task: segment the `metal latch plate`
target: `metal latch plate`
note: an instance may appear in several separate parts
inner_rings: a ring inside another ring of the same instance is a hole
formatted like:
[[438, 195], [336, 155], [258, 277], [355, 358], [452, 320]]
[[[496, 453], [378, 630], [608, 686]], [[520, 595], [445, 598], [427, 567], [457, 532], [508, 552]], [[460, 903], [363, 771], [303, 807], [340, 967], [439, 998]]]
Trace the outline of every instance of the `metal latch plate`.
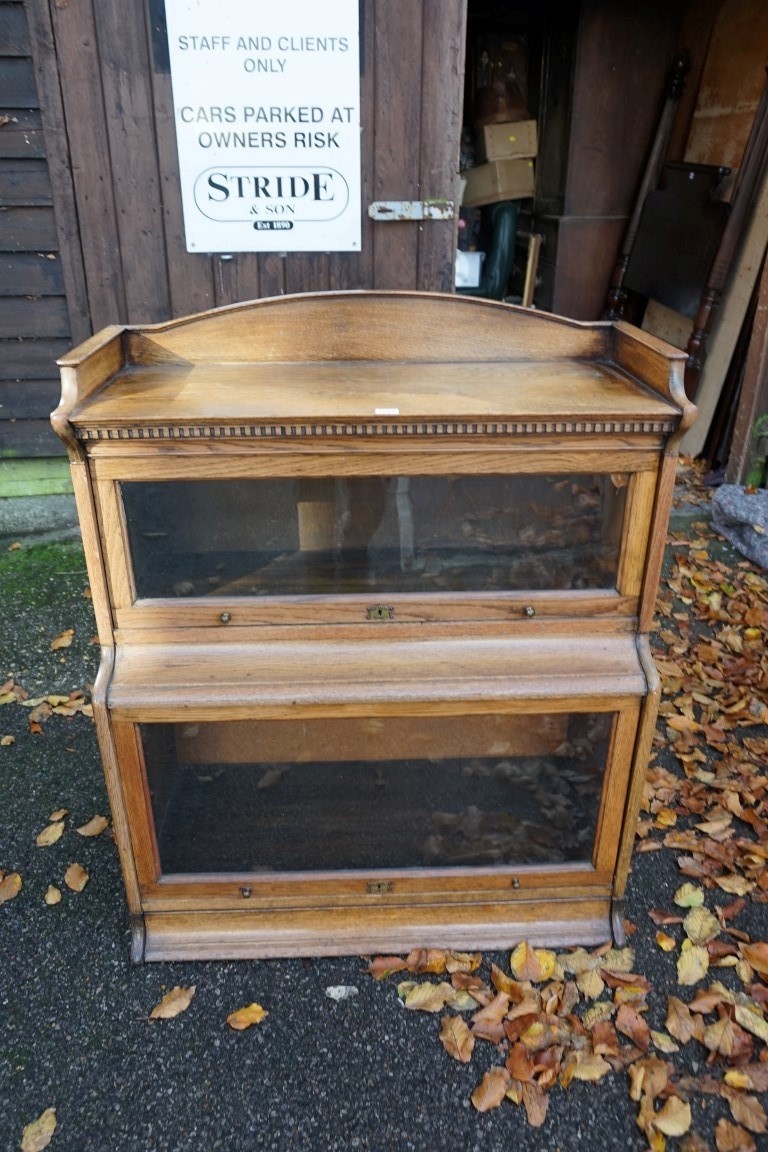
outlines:
[[398, 222], [407, 221], [434, 220], [442, 221], [455, 219], [455, 205], [453, 201], [438, 199], [416, 201], [379, 201], [369, 204], [368, 214], [373, 220]]

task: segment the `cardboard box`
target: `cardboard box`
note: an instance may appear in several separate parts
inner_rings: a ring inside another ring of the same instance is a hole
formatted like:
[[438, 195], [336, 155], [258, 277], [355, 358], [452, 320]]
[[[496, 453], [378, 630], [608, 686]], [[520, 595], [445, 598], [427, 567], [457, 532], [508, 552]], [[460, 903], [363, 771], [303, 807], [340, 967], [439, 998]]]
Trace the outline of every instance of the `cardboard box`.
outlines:
[[481, 159], [488, 161], [517, 158], [534, 158], [537, 154], [537, 122], [533, 120], [488, 124], [482, 128], [479, 141], [479, 151]]
[[509, 159], [490, 162], [468, 170], [464, 173], [467, 179], [462, 203], [467, 206], [482, 206], [499, 201], [526, 198], [534, 195], [534, 168], [532, 159]]

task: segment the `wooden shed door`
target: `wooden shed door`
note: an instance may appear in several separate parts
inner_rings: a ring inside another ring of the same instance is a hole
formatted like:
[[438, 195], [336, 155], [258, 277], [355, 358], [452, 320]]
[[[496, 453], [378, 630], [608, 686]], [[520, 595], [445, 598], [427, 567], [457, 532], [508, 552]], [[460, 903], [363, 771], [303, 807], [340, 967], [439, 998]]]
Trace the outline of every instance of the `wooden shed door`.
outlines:
[[163, 0], [128, 0], [118, 5], [89, 0], [48, 6], [43, 0], [29, 0], [37, 68], [53, 78], [61, 100], [61, 125], [51, 116], [57, 150], [66, 149], [57, 170], [71, 173], [75, 203], [57, 213], [61, 239], [82, 264], [82, 278], [73, 278], [73, 290], [80, 291], [94, 330], [108, 323], [157, 321], [236, 301], [291, 292], [357, 288], [452, 290], [456, 221], [375, 222], [368, 219], [368, 205], [375, 200], [458, 199], [458, 159], [462, 108], [466, 0], [361, 0], [361, 40], [363, 235], [362, 253], [203, 255], [185, 251]]

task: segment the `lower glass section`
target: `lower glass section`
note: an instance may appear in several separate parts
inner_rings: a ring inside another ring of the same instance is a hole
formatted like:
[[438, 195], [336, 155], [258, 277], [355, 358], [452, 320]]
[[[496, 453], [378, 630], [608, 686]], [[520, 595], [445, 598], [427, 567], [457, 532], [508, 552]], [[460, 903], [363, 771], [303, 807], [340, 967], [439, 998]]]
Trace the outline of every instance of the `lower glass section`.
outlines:
[[144, 724], [140, 730], [162, 873], [239, 873], [477, 867], [591, 862], [613, 716], [600, 713], [230, 722], [194, 724]]

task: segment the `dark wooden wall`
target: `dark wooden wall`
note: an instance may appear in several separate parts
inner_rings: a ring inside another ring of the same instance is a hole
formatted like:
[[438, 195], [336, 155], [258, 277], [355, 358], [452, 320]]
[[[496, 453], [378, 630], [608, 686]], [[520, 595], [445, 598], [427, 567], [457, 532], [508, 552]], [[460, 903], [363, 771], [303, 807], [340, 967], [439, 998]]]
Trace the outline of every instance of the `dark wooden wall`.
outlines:
[[[231, 259], [185, 251], [163, 0], [71, 0], [26, 0], [25, 4], [0, 2], [0, 19], [18, 28], [15, 51], [0, 63], [0, 108], [7, 102], [6, 90], [17, 85], [21, 110], [12, 132], [0, 128], [0, 147], [21, 149], [27, 167], [25, 200], [13, 202], [16, 219], [12, 240], [6, 239], [7, 223], [0, 219], [1, 292], [12, 288], [13, 307], [4, 310], [3, 336], [17, 337], [20, 324], [31, 340], [4, 361], [3, 373], [18, 372], [19, 383], [9, 384], [30, 433], [20, 438], [18, 424], [10, 430], [3, 450], [21, 455], [59, 451], [47, 428], [47, 416], [56, 399], [54, 356], [108, 323], [158, 321], [237, 301], [292, 292], [355, 288], [452, 289], [455, 246], [454, 223], [372, 223], [366, 213], [373, 199], [458, 198], [457, 161], [461, 126], [466, 0], [363, 0], [361, 70], [362, 123], [363, 241], [361, 253], [319, 254], [234, 254]], [[2, 170], [0, 197], [19, 195], [8, 188], [13, 172]], [[46, 139], [49, 181], [40, 126], [42, 116]]]
[[577, 319], [599, 319], [605, 304], [606, 292], [663, 105], [665, 77], [677, 49], [681, 20], [690, 0], [647, 0], [642, 4], [604, 0], [582, 0], [581, 5], [555, 2], [549, 5], [550, 28], [546, 29], [536, 201], [536, 228], [545, 238], [540, 265], [542, 284], [539, 296], [541, 306]]
[[57, 445], [42, 416], [56, 405], [58, 394], [58, 379], [54, 361], [72, 342], [46, 151], [24, 4], [0, 0], [0, 453], [19, 456], [49, 454]]

